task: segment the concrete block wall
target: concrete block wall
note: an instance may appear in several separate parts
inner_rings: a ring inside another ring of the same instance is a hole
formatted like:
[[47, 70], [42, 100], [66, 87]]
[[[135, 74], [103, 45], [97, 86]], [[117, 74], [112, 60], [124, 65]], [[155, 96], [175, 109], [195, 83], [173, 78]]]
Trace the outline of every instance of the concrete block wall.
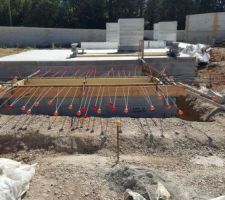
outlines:
[[118, 24], [119, 22], [119, 50], [125, 51], [128, 50], [138, 50], [139, 46], [139, 41], [144, 39], [144, 18], [133, 18], [129, 19], [119, 19]]
[[119, 40], [119, 27], [118, 23], [106, 23], [106, 41], [109, 42], [117, 42], [118, 44]]

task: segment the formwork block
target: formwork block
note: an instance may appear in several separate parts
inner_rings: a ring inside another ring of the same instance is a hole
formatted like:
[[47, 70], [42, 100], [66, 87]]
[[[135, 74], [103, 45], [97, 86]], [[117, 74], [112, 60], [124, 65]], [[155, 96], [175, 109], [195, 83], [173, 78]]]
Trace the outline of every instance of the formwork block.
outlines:
[[144, 19], [142, 18], [133, 18], [131, 19], [119, 19], [118, 23], [119, 25], [119, 50], [138, 50], [139, 46], [139, 41], [144, 39]]
[[156, 24], [154, 24], [154, 40], [172, 41], [176, 41], [177, 39], [177, 21], [171, 21], [169, 22], [160, 22]]
[[144, 41], [144, 48], [147, 49], [155, 49], [166, 48], [166, 42], [164, 41]]
[[118, 23], [106, 23], [106, 41], [109, 42], [117, 42], [118, 44], [119, 40], [119, 27]]
[[154, 40], [158, 40], [158, 35], [159, 27], [158, 23], [155, 23], [154, 26], [153, 38]]
[[81, 48], [84, 49], [117, 49], [118, 47], [118, 43], [116, 42], [81, 42]]

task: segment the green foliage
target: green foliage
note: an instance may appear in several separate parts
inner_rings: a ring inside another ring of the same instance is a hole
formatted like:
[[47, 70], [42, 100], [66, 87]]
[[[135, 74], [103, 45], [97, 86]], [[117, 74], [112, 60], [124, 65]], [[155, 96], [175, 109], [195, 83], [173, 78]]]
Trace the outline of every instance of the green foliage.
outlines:
[[[179, 29], [184, 29], [186, 15], [199, 13], [214, 12], [225, 12], [225, 0], [5, 0], [0, 0], [0, 26], [5, 26], [10, 25], [9, 10], [11, 7], [13, 26], [28, 26], [49, 27], [72, 28], [105, 28], [105, 22], [114, 22], [121, 18], [144, 17], [146, 22], [146, 28], [152, 29], [155, 22], [163, 21], [178, 20]], [[9, 1], [11, 5], [9, 8]]]

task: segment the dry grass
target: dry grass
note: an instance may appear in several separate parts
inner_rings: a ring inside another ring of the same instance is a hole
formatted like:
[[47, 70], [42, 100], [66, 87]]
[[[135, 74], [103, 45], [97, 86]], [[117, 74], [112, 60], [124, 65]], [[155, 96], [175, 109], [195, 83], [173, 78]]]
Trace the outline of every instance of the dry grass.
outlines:
[[27, 49], [21, 48], [0, 48], [0, 57], [2, 57], [10, 55], [19, 53], [24, 51]]

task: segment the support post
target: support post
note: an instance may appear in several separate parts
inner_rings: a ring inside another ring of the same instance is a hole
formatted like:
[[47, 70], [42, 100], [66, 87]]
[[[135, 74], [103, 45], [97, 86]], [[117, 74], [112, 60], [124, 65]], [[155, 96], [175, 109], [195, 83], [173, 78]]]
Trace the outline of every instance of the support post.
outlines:
[[117, 157], [116, 164], [118, 164], [120, 159], [120, 140], [121, 126], [121, 122], [119, 121], [116, 122], [117, 132]]

